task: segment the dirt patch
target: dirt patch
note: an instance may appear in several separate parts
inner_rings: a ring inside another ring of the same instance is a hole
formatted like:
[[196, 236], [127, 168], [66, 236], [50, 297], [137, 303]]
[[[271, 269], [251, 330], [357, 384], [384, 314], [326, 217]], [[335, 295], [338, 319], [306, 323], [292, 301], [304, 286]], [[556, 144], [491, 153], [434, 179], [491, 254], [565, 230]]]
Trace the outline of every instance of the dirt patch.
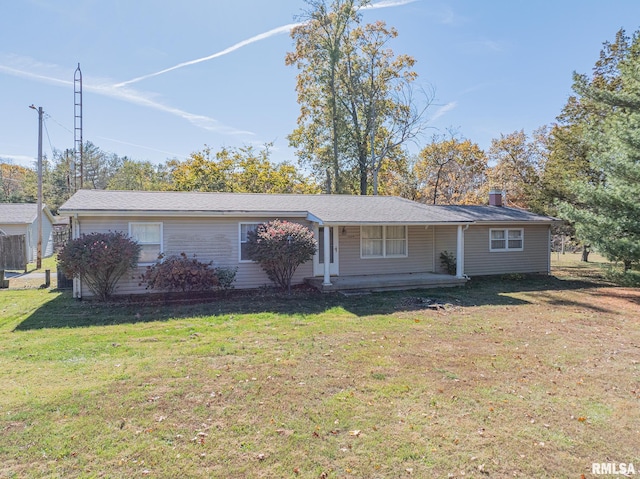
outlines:
[[621, 313], [638, 313], [640, 309], [640, 290], [632, 288], [623, 288], [609, 287], [607, 288], [601, 288], [591, 292], [591, 295], [594, 299], [597, 298], [598, 303], [605, 307], [615, 310]]

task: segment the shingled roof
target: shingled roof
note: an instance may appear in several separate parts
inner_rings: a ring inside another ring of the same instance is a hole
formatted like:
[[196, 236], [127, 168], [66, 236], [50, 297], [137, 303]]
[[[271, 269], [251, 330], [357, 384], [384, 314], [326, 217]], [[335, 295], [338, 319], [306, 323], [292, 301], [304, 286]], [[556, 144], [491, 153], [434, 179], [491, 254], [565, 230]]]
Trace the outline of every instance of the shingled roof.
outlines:
[[[37, 218], [37, 203], [0, 203], [0, 224], [32, 224]], [[53, 220], [45, 205], [43, 205], [43, 211]]]
[[[276, 217], [302, 217], [325, 224], [465, 224], [485, 220], [507, 208], [495, 207], [480, 207], [476, 210], [463, 206], [457, 207], [425, 205], [398, 197], [382, 196], [269, 194], [234, 193], [119, 191], [105, 190], [79, 190], [58, 210], [62, 214], [74, 214], [104, 216], [239, 216]], [[511, 220], [530, 221], [537, 217], [549, 221], [548, 217], [539, 217], [529, 213], [518, 216], [514, 213], [500, 212], [499, 218], [514, 214]]]

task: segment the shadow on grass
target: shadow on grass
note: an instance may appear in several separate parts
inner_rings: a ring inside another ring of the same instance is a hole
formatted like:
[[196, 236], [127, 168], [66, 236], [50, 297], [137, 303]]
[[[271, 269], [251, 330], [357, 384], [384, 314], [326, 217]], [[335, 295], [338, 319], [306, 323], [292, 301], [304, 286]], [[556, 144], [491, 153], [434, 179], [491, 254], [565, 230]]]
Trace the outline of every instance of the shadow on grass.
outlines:
[[[294, 291], [291, 296], [267, 291], [235, 291], [225, 297], [174, 297], [170, 299], [159, 297], [152, 298], [147, 296], [117, 300], [106, 304], [93, 301], [76, 301], [68, 291], [47, 302], [14, 328], [19, 331], [49, 328], [70, 328], [166, 321], [176, 319], [195, 317], [268, 313], [303, 316], [323, 313], [334, 308], [340, 309], [360, 317], [423, 309], [420, 299], [427, 298], [462, 307], [489, 305], [511, 305], [528, 304], [528, 301], [512, 297], [510, 293], [578, 290], [603, 286], [601, 283], [577, 280], [565, 280], [552, 276], [536, 276], [523, 279], [502, 278], [498, 277], [475, 279], [463, 287], [388, 292], [346, 296], [338, 293], [325, 294], [305, 289]], [[590, 307], [581, 303], [580, 307]]]

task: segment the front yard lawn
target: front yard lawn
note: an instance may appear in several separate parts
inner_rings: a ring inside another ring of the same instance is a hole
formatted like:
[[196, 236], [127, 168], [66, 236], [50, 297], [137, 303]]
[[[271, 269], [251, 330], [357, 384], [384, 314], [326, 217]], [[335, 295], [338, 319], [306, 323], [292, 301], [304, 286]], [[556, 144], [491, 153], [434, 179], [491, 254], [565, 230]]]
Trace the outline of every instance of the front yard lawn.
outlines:
[[[640, 471], [640, 290], [606, 284], [594, 268], [567, 262], [552, 277], [481, 280], [459, 289], [399, 292], [347, 297], [306, 292], [289, 297], [257, 294], [198, 304], [152, 304], [121, 302], [108, 305], [73, 301], [67, 293], [33, 289], [1, 291], [0, 301], [0, 477], [217, 478], [289, 477], [312, 478], [482, 478], [486, 477], [569, 478], [592, 477], [592, 463], [632, 463]], [[426, 299], [437, 299], [448, 305], [443, 309], [429, 308]]]

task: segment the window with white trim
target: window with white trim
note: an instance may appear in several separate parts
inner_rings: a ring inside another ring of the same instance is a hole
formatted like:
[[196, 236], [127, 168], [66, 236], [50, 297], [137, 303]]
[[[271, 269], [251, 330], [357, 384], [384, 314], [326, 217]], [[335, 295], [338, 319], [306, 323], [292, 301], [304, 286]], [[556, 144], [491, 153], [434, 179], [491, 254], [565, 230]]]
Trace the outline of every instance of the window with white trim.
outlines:
[[389, 226], [361, 226], [361, 258], [407, 257], [407, 230], [406, 226], [387, 225]]
[[252, 223], [239, 223], [239, 262], [251, 262], [246, 253], [246, 246], [248, 238], [248, 231], [254, 231], [260, 223], [256, 222]]
[[490, 251], [493, 252], [518, 251], [523, 251], [524, 241], [524, 230], [521, 228], [517, 229], [490, 229]]
[[162, 252], [163, 236], [163, 223], [159, 222], [133, 222], [129, 224], [129, 236], [141, 245], [141, 251], [139, 260], [139, 264], [147, 264], [154, 263]]

